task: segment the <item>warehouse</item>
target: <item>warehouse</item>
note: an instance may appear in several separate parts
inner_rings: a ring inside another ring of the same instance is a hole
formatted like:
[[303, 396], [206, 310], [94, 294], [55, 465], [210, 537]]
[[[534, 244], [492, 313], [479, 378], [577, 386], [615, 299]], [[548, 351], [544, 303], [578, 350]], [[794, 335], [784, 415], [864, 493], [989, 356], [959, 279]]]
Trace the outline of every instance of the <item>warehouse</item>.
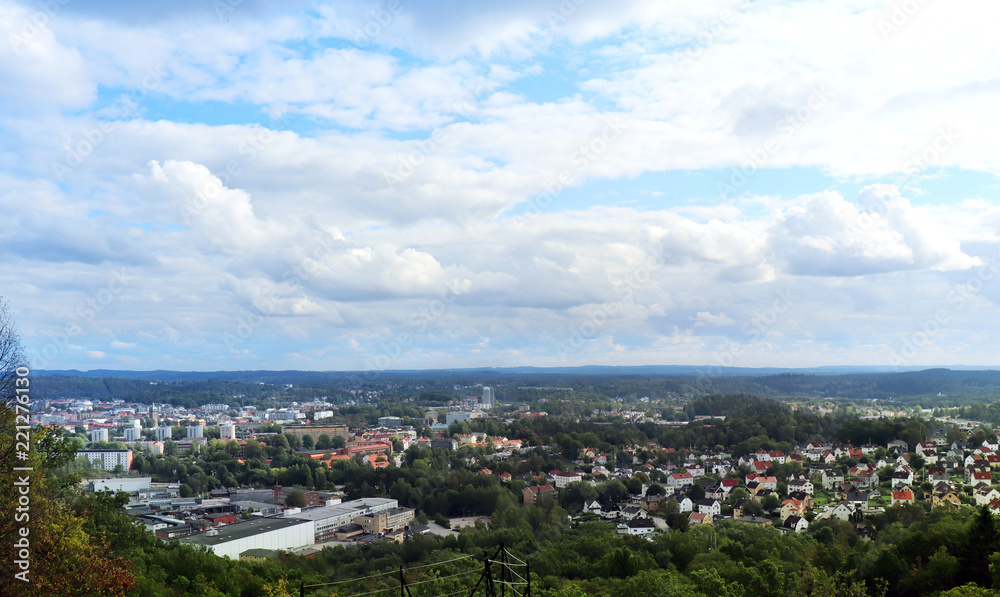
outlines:
[[239, 558], [239, 554], [250, 549], [258, 549], [285, 550], [310, 545], [314, 542], [314, 526], [313, 521], [287, 517], [262, 517], [240, 522], [179, 539], [187, 543], [206, 546], [219, 556], [227, 556], [235, 560]]
[[333, 505], [305, 509], [293, 514], [286, 514], [287, 518], [312, 521], [315, 526], [315, 544], [335, 539], [337, 529], [345, 525], [353, 524], [356, 518], [397, 509], [398, 503], [396, 499], [378, 498], [364, 498]]

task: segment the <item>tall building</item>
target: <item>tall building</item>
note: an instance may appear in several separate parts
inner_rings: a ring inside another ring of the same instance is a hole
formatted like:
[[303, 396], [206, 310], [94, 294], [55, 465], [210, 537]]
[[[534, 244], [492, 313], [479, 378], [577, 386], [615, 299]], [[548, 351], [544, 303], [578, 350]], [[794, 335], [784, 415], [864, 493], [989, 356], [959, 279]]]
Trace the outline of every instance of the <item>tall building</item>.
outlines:
[[187, 427], [187, 438], [203, 438], [203, 427], [200, 425], [191, 425]]
[[105, 428], [98, 428], [96, 429], [90, 430], [89, 434], [91, 442], [108, 442], [108, 430]]
[[133, 427], [125, 427], [124, 432], [125, 442], [133, 442], [141, 440], [141, 429]]
[[494, 405], [494, 394], [492, 388], [488, 386], [484, 386], [483, 388], [482, 405], [484, 409], [491, 409]]
[[114, 470], [116, 466], [120, 464], [125, 470], [129, 470], [132, 460], [132, 450], [78, 450], [78, 456], [85, 456], [95, 465], [107, 470]]
[[159, 441], [164, 441], [172, 437], [172, 428], [168, 426], [160, 426], [155, 429], [156, 439]]
[[225, 424], [220, 424], [220, 440], [227, 440], [236, 439], [236, 431], [235, 424], [229, 423]]

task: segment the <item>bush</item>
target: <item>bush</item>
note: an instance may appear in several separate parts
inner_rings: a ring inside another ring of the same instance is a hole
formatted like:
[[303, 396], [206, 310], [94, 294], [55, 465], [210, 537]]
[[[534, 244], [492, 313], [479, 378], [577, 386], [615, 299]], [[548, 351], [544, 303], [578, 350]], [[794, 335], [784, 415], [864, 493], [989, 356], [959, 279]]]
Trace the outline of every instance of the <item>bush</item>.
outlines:
[[433, 521], [445, 528], [450, 528], [450, 521], [447, 517], [439, 513], [434, 516]]

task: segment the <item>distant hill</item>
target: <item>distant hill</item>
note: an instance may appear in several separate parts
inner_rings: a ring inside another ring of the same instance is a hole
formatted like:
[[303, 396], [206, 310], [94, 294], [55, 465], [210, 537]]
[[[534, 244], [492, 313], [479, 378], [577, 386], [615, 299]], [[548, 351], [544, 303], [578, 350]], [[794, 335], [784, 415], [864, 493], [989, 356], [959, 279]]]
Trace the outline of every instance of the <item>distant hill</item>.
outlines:
[[643, 375], [650, 376], [695, 377], [707, 375], [733, 377], [759, 377], [786, 374], [829, 375], [891, 373], [929, 371], [966, 371], [989, 370], [985, 368], [956, 366], [940, 369], [928, 369], [921, 367], [896, 368], [885, 366], [830, 366], [807, 368], [762, 368], [668, 365], [644, 366], [512, 367], [495, 367], [417, 370], [357, 371], [338, 371], [262, 370], [200, 372], [163, 370], [143, 371], [95, 369], [86, 371], [72, 370], [35, 370], [35, 375], [52, 375], [125, 378], [155, 381], [189, 381], [213, 379], [256, 383], [260, 382], [277, 384], [290, 383], [321, 385], [343, 380], [397, 377], [415, 378], [434, 377], [475, 377], [479, 375], [502, 376], [571, 376], [575, 375], [630, 376]]
[[184, 372], [180, 371], [46, 370], [36, 372], [35, 387], [43, 397], [123, 398], [128, 400], [199, 404], [229, 400], [237, 394], [249, 400], [268, 400], [279, 395], [306, 400], [318, 395], [349, 395], [340, 390], [351, 388], [393, 388], [390, 393], [412, 395], [424, 391], [451, 391], [453, 385], [492, 384], [500, 385], [572, 387], [580, 392], [607, 395], [726, 394], [743, 393], [769, 397], [822, 397], [861, 399], [881, 399], [943, 395], [973, 399], [988, 397], [1000, 400], [1000, 370], [925, 369], [890, 373], [879, 367], [826, 367], [803, 369], [759, 368], [713, 368], [676, 366], [607, 367], [591, 366], [559, 368], [526, 367], [367, 372], [253, 371]]

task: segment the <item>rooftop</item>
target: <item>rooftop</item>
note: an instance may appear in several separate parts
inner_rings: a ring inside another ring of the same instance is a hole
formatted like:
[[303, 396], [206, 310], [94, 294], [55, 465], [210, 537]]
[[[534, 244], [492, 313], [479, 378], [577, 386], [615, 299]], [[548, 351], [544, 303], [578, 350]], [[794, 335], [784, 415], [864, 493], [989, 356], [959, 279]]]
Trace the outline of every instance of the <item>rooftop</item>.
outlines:
[[232, 524], [205, 532], [183, 538], [185, 542], [199, 545], [212, 546], [268, 532], [287, 528], [301, 524], [307, 524], [306, 520], [288, 517], [262, 517]]
[[365, 509], [377, 506], [384, 506], [392, 504], [397, 504], [397, 500], [385, 498], [363, 498], [334, 505], [317, 507], [305, 509], [298, 513], [286, 517], [301, 520], [322, 520], [338, 516], [351, 514]]

